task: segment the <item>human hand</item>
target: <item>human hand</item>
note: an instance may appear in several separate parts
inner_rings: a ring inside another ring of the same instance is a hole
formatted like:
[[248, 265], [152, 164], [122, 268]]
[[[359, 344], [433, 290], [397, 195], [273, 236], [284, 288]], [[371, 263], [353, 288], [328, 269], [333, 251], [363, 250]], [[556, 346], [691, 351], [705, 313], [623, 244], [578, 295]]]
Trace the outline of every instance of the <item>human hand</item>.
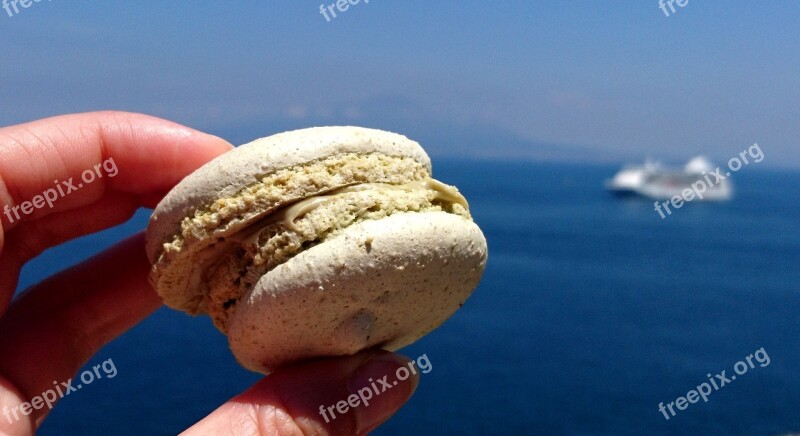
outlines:
[[[32, 434], [46, 416], [49, 407], [31, 407], [31, 399], [51, 388], [53, 380], [69, 380], [101, 347], [152, 313], [162, 303], [147, 281], [149, 269], [141, 233], [80, 264], [33, 286], [11, 303], [21, 267], [48, 247], [119, 224], [130, 218], [139, 207], [154, 207], [160, 198], [183, 177], [232, 146], [223, 140], [167, 121], [143, 115], [113, 112], [61, 116], [0, 129], [0, 270], [0, 434]], [[188, 430], [187, 434], [304, 434], [312, 433], [357, 434], [368, 432], [392, 415], [410, 396], [417, 384], [417, 375], [374, 398], [368, 406], [356, 407], [326, 423], [319, 408], [337, 403], [369, 383], [369, 379], [380, 379], [408, 362], [399, 356], [381, 351], [368, 351], [348, 358], [323, 359], [279, 370], [222, 406]]]

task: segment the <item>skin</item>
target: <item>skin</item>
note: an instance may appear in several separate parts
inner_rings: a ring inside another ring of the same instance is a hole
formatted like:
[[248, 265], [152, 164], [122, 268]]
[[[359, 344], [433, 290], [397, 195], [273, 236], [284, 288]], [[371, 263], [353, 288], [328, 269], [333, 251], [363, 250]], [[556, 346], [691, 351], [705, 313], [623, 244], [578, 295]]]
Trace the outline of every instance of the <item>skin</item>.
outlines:
[[[0, 207], [20, 205], [54, 186], [53, 180], [80, 180], [81, 173], [112, 157], [119, 171], [114, 178], [103, 177], [55, 201], [52, 208], [46, 206], [11, 222], [4, 213], [0, 218], [0, 409], [17, 407], [52, 387], [54, 381], [65, 381], [73, 377], [97, 350], [151, 314], [162, 303], [146, 280], [150, 267], [145, 255], [143, 234], [139, 233], [95, 257], [47, 279], [30, 288], [12, 302], [21, 267], [48, 247], [125, 222], [140, 207], [154, 207], [167, 191], [193, 170], [232, 147], [225, 140], [164, 120], [138, 114], [115, 112], [102, 112], [61, 116], [0, 129]], [[393, 377], [397, 367], [407, 365], [408, 359], [383, 351], [366, 351], [351, 357], [320, 359], [277, 370], [188, 429], [185, 434], [364, 434], [381, 424], [406, 402], [416, 387], [419, 378], [415, 375], [371, 400], [368, 407], [356, 407], [326, 424], [319, 412], [319, 405], [332, 405], [368, 384], [369, 378]], [[10, 423], [0, 414], [0, 434], [23, 435], [32, 434], [49, 412], [43, 408]]]

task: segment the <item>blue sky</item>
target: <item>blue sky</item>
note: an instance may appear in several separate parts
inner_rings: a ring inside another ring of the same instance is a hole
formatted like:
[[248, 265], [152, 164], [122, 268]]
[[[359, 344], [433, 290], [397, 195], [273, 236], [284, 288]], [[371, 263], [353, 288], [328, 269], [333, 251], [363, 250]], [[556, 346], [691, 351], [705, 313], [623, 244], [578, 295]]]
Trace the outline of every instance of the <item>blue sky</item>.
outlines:
[[434, 154], [512, 159], [564, 157], [611, 161], [651, 157], [680, 162], [699, 152], [724, 161], [757, 141], [766, 155], [763, 165], [800, 168], [800, 1], [777, 1], [766, 4], [746, 1], [704, 2], [693, 0], [667, 18], [654, 0], [608, 1], [402, 1], [378, 0], [357, 4], [328, 23], [319, 12], [320, 1], [265, 2], [249, 1], [119, 2], [43, 0], [11, 17], [0, 8], [0, 124], [6, 125], [55, 114], [102, 109], [132, 110], [157, 115], [221, 135], [236, 143], [282, 130], [320, 124], [356, 124], [396, 130], [420, 141]]

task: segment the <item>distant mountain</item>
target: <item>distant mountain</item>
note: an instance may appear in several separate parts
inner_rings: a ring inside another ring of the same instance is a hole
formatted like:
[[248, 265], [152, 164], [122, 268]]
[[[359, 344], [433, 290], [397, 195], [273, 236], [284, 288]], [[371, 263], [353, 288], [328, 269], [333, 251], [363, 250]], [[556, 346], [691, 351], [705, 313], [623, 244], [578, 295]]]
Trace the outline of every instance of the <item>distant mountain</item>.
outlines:
[[244, 143], [259, 137], [282, 131], [312, 126], [331, 125], [356, 125], [394, 131], [405, 135], [421, 143], [432, 156], [503, 160], [620, 162], [626, 158], [618, 153], [585, 146], [552, 143], [528, 139], [486, 123], [446, 120], [406, 98], [395, 96], [384, 96], [363, 101], [317, 111], [307, 111], [307, 115], [300, 117], [291, 114], [259, 120], [250, 120], [232, 125], [219, 126], [215, 133], [236, 144]]

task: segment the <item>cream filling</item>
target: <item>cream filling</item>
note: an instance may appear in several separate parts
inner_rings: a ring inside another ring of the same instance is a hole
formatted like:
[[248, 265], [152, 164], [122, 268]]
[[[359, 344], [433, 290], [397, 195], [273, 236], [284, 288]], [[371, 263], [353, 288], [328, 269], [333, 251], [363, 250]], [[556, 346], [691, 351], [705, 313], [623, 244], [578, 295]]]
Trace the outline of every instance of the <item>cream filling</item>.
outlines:
[[417, 190], [426, 190], [434, 192], [433, 201], [460, 205], [466, 210], [470, 209], [467, 200], [454, 186], [447, 185], [437, 180], [430, 178], [397, 185], [384, 183], [363, 183], [340, 188], [323, 195], [314, 196], [297, 202], [289, 206], [279, 210], [254, 225], [256, 231], [251, 231], [246, 237], [242, 238], [235, 235], [230, 238], [246, 243], [253, 242], [253, 238], [257, 238], [262, 228], [274, 224], [280, 224], [286, 229], [295, 232], [299, 231], [295, 222], [321, 205], [343, 194], [354, 192], [396, 190], [411, 192]]

